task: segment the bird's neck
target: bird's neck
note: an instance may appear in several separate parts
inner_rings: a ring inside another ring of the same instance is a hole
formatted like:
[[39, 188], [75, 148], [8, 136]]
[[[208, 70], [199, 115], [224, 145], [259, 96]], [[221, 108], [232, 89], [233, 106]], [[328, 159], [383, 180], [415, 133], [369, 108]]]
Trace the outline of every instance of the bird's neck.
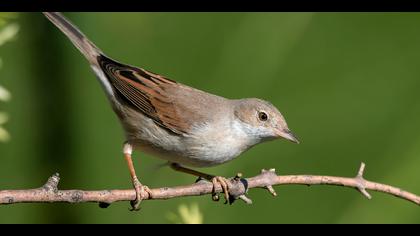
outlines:
[[262, 141], [258, 134], [254, 133], [255, 129], [251, 126], [243, 122], [238, 119], [234, 119], [234, 120], [231, 126], [232, 128], [231, 132], [234, 137], [241, 141], [244, 150], [246, 150], [259, 143]]

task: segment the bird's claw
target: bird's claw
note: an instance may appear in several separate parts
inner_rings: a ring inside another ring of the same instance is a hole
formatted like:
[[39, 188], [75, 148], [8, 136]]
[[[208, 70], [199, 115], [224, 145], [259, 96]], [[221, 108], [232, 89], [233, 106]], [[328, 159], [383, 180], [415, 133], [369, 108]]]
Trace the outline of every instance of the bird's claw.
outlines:
[[213, 187], [212, 192], [212, 197], [213, 201], [219, 201], [219, 197], [216, 191], [216, 187], [219, 183], [221, 187], [224, 194], [225, 200], [225, 204], [230, 203], [231, 201], [229, 195], [230, 181], [223, 177], [219, 176], [216, 176], [212, 178]]
[[151, 196], [151, 191], [148, 186], [143, 185], [139, 182], [137, 178], [133, 180], [133, 183], [136, 194], [136, 199], [131, 201], [130, 202], [131, 207], [130, 211], [139, 211], [140, 209], [140, 205], [143, 199], [147, 198], [147, 196]]

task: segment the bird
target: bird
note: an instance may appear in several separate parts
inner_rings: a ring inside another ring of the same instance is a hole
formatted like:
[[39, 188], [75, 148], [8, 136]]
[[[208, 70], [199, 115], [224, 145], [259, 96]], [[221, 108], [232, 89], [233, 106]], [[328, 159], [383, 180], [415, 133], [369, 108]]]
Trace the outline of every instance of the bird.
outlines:
[[122, 149], [130, 174], [133, 187], [136, 193], [136, 198], [130, 202], [132, 210], [139, 210], [141, 201], [148, 195], [152, 195], [150, 189], [139, 181], [132, 160], [132, 154], [134, 150], [146, 153], [166, 161], [172, 169], [181, 172], [187, 173], [212, 182], [213, 186], [213, 200], [219, 200], [216, 191], [216, 186], [221, 185], [226, 202], [229, 202], [229, 182], [226, 178], [200, 172], [191, 168], [210, 167], [220, 165], [233, 160], [245, 151], [260, 143], [281, 138], [295, 143], [299, 143], [298, 139], [290, 130], [282, 113], [271, 103], [262, 99], [256, 98], [230, 99], [188, 86], [159, 74], [112, 59], [103, 52], [60, 12], [43, 12], [46, 18], [62, 31], [87, 60], [102, 87], [111, 106], [121, 124], [125, 137]]

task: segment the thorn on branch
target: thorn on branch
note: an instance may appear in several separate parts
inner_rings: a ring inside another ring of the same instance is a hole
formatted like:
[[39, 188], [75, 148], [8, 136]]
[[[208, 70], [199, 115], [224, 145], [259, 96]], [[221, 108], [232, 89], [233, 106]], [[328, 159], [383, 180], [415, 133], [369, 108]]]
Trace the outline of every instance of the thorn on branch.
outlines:
[[365, 167], [365, 163], [362, 162], [357, 175], [355, 179], [356, 179], [357, 183], [357, 188], [359, 192], [363, 194], [366, 198], [371, 199], [372, 197], [366, 190], [365, 183], [365, 179], [363, 178]]
[[357, 177], [362, 177], [363, 179], [363, 176], [365, 168], [365, 163], [361, 162], [361, 165], [358, 172]]
[[246, 204], [252, 204], [252, 200], [245, 195], [241, 195], [240, 194], [239, 199], [243, 200]]
[[277, 195], [277, 194], [274, 189], [271, 185], [267, 185], [269, 186], [266, 186], [266, 188], [275, 198]]
[[46, 183], [42, 186], [42, 189], [47, 192], [58, 192], [58, 185], [60, 180], [59, 173], [56, 173], [50, 177], [49, 178]]
[[274, 169], [276, 168], [272, 168], [268, 170], [264, 169], [261, 170], [261, 174], [274, 173], [274, 175], [276, 170]]
[[[277, 176], [275, 168], [272, 168], [268, 170], [264, 169], [261, 170], [261, 174], [266, 175], [272, 175], [273, 177]], [[271, 184], [267, 185], [266, 184], [265, 189], [267, 189], [270, 193], [270, 194], [274, 196], [275, 198], [277, 195], [277, 194]]]

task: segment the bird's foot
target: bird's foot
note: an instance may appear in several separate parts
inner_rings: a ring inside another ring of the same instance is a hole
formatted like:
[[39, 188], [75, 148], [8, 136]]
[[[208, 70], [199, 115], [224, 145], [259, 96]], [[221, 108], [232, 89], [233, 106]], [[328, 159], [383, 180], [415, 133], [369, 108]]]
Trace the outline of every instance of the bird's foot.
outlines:
[[224, 194], [225, 200], [225, 204], [230, 203], [229, 190], [229, 189], [231, 186], [231, 184], [229, 180], [223, 177], [219, 176], [216, 176], [211, 179], [211, 180], [213, 184], [212, 195], [212, 199], [215, 201], [219, 201], [219, 197], [216, 191], [217, 184], [218, 185], [220, 185]]
[[134, 177], [133, 182], [134, 187], [136, 194], [136, 199], [131, 201], [130, 202], [131, 207], [130, 211], [139, 211], [140, 209], [140, 205], [143, 199], [147, 198], [149, 196], [150, 198], [152, 194], [151, 191], [148, 186], [142, 185], [138, 179]]

